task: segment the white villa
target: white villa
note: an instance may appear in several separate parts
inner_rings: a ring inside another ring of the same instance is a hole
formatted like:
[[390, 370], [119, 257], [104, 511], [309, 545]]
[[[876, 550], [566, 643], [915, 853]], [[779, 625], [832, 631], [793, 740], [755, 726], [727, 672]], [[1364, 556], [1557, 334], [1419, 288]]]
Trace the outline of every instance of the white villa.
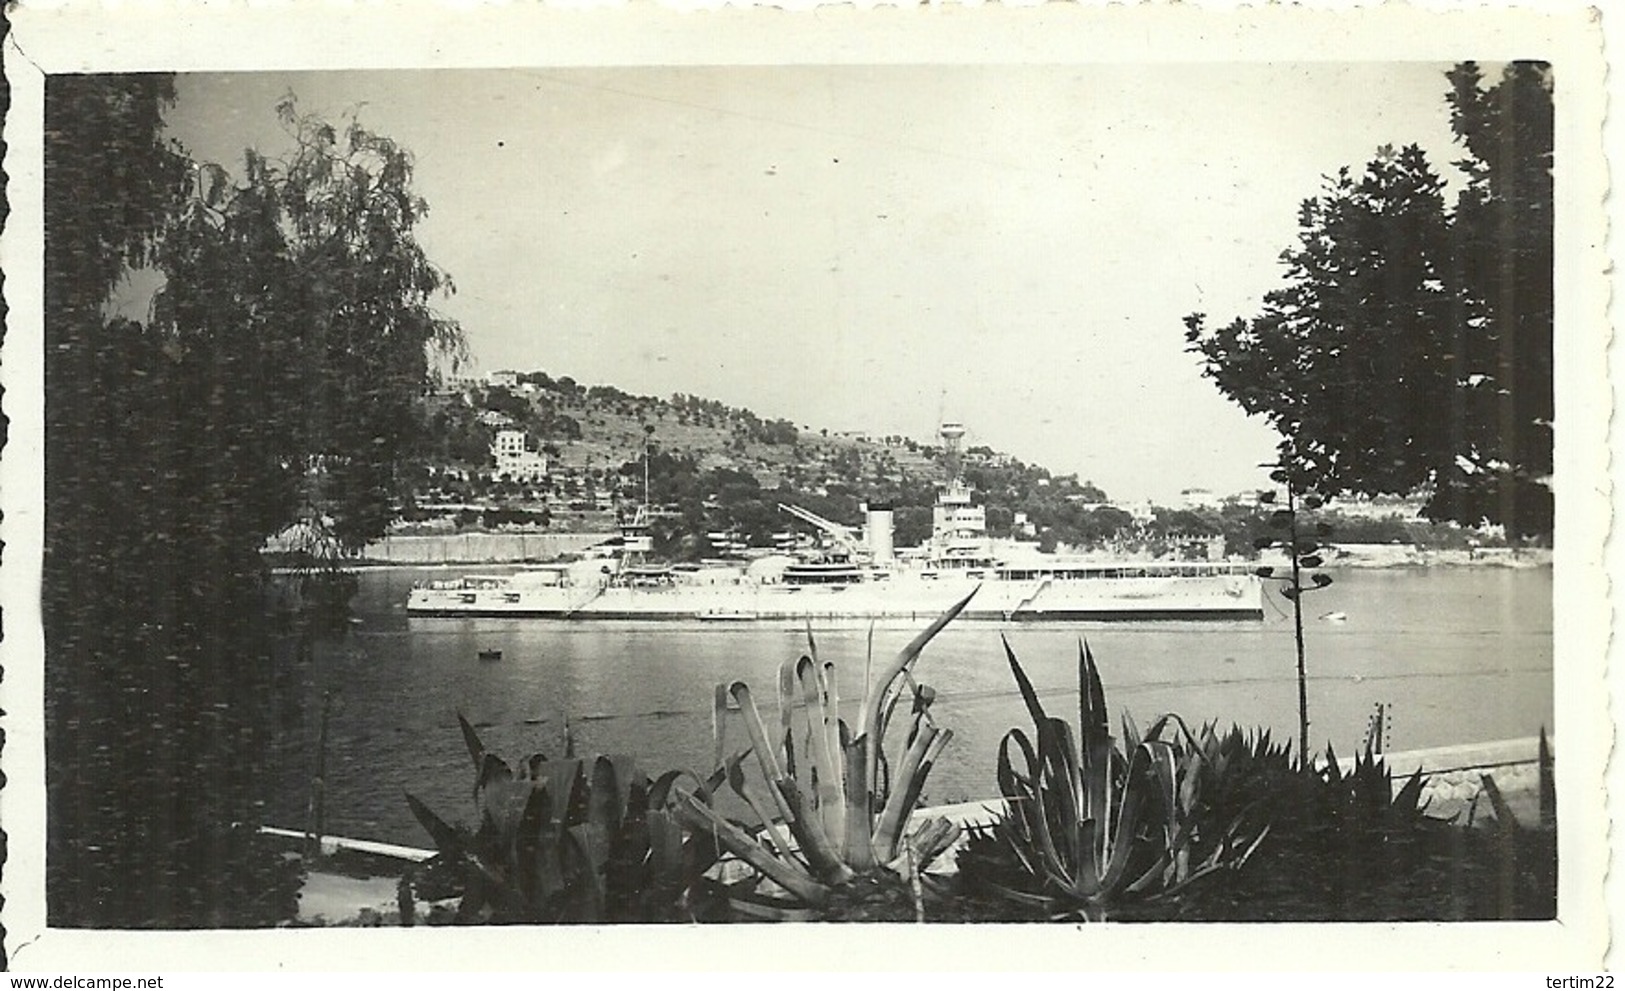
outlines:
[[521, 482], [533, 481], [545, 477], [548, 471], [548, 459], [546, 454], [527, 450], [525, 445], [526, 435], [523, 430], [506, 429], [497, 431], [491, 450], [495, 463], [495, 477], [505, 476], [512, 481]]

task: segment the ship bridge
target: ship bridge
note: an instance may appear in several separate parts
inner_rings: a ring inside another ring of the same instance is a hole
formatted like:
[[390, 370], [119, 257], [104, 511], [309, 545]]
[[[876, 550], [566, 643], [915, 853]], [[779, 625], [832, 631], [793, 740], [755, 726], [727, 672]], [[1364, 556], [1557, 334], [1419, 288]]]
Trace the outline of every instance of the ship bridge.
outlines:
[[987, 532], [985, 507], [972, 504], [972, 494], [961, 478], [961, 443], [965, 433], [964, 425], [950, 421], [942, 424], [939, 434], [943, 442], [944, 462], [948, 475], [947, 483], [939, 493], [933, 512], [932, 535], [930, 545], [930, 563], [935, 566], [957, 568], [983, 567], [994, 563], [992, 544]]

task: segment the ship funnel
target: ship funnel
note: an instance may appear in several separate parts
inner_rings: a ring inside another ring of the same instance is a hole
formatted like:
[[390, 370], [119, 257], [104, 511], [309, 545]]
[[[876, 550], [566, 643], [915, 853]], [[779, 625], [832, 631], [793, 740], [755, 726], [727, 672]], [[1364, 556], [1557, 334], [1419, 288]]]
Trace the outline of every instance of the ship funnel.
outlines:
[[893, 509], [887, 504], [870, 504], [866, 514], [866, 531], [867, 543], [873, 559], [876, 563], [890, 562], [894, 559], [893, 536]]

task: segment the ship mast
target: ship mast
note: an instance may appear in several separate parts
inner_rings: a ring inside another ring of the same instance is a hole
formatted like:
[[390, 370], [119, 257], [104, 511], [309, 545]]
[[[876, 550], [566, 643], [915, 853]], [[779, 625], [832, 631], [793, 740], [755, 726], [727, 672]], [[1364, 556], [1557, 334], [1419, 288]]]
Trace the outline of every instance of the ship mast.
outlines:
[[651, 446], [654, 429], [652, 424], [644, 424], [643, 460], [643, 504], [646, 509], [650, 504], [650, 464]]
[[941, 567], [972, 567], [991, 563], [992, 554], [986, 531], [985, 508], [972, 505], [971, 494], [962, 477], [962, 457], [961, 444], [966, 432], [964, 425], [954, 420], [941, 423], [939, 434], [943, 444], [943, 461], [947, 477], [944, 489], [940, 492], [933, 513], [933, 531], [931, 543], [931, 556], [934, 564]]
[[940, 424], [939, 435], [943, 441], [944, 455], [944, 463], [947, 474], [947, 484], [950, 491], [963, 487], [960, 476], [961, 466], [961, 443], [966, 431], [961, 423], [950, 421]]
[[622, 518], [620, 525], [622, 544], [622, 556], [621, 565], [623, 572], [633, 565], [644, 563], [652, 549], [652, 536], [650, 530], [650, 459], [654, 426], [646, 424], [644, 428], [643, 457], [643, 500], [635, 509], [630, 519]]

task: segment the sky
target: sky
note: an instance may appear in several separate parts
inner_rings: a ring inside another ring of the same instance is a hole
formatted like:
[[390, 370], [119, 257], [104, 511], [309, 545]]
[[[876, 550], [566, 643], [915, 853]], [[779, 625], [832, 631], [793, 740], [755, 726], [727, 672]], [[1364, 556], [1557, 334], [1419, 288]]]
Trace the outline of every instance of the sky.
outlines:
[[276, 156], [289, 148], [272, 108], [289, 91], [304, 110], [337, 119], [348, 112], [415, 153], [415, 187], [431, 207], [418, 239], [458, 288], [439, 308], [463, 327], [475, 371], [536, 369], [649, 395], [697, 394], [805, 425], [930, 439], [941, 419], [964, 421], [969, 440], [1098, 484], [1115, 499], [1175, 503], [1187, 487], [1230, 493], [1263, 486], [1276, 435], [1222, 396], [1185, 350], [1182, 317], [1198, 310], [1216, 322], [1257, 313], [1262, 295], [1282, 282], [1281, 252], [1295, 243], [1297, 206], [1344, 164], [1359, 169], [1382, 144], [1420, 144], [1442, 173], [1462, 154], [1449, 133], [1444, 63], [667, 67], [202, 74], [181, 75], [168, 128], [197, 157], [239, 172], [245, 147]]

